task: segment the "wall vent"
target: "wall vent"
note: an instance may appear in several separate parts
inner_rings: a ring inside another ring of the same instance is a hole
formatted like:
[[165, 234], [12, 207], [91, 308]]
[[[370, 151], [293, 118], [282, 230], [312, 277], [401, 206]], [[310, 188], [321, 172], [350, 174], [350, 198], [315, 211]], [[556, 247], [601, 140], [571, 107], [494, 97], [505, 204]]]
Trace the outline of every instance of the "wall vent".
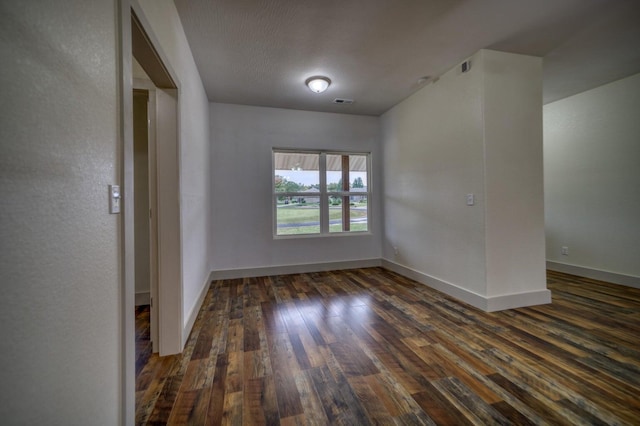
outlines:
[[340, 104], [353, 104], [354, 102], [355, 101], [351, 99], [337, 98], [335, 99], [334, 99], [333, 103]]

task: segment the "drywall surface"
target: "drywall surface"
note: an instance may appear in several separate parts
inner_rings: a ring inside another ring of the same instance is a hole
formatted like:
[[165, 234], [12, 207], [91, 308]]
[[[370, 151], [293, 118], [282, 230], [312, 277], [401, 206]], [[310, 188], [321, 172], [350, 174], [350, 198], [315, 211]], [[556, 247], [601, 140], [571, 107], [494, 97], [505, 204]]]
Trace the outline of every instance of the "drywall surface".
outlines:
[[[482, 50], [470, 58], [470, 70], [464, 73], [458, 65], [382, 116], [384, 236], [383, 241], [383, 260], [391, 267], [488, 311], [550, 302], [545, 279], [543, 206], [542, 182], [541, 63], [539, 58]], [[473, 205], [467, 205], [467, 195], [473, 195]]]
[[122, 366], [119, 244], [120, 216], [109, 214], [107, 185], [120, 182], [117, 111], [117, 28], [114, 2], [94, 2], [89, 8], [84, 1], [62, 1], [0, 2], [0, 79], [3, 94], [0, 98], [0, 140], [2, 151], [0, 158], [0, 280], [2, 287], [0, 302], [0, 364], [0, 417], [2, 424], [95, 425], [117, 425], [121, 419]]
[[[485, 294], [484, 176], [483, 153], [482, 76], [481, 54], [471, 57], [472, 69], [462, 74], [458, 67], [441, 76], [437, 82], [430, 84], [393, 108], [382, 116], [382, 139], [384, 180], [383, 185], [384, 222], [383, 257], [392, 261], [480, 295]], [[466, 206], [466, 194], [475, 194], [475, 206]]]
[[485, 151], [485, 216], [487, 280], [487, 296], [494, 296], [535, 291], [546, 289], [542, 134], [542, 58], [487, 50], [482, 50], [484, 77], [483, 104]]
[[[199, 309], [196, 302], [208, 279], [211, 268], [210, 246], [211, 200], [210, 180], [209, 107], [207, 98], [181, 23], [173, 2], [169, 0], [138, 0], [139, 4], [146, 20], [150, 25], [153, 33], [167, 61], [166, 65], [177, 79], [178, 91], [178, 122], [180, 207], [182, 270], [182, 318], [184, 327], [193, 311]], [[184, 330], [183, 339], [187, 339], [189, 330]]]
[[[246, 269], [266, 267], [380, 258], [380, 155], [378, 147], [379, 122], [377, 117], [371, 117], [212, 103], [210, 107], [211, 115], [211, 138], [212, 192], [214, 200], [212, 220], [214, 244], [212, 257], [214, 270]], [[359, 235], [273, 239], [272, 183], [272, 148], [322, 149], [357, 152], [371, 152], [372, 166], [372, 200], [371, 234]]]
[[[638, 164], [640, 157], [640, 73], [632, 76], [544, 106], [544, 137], [546, 252], [548, 260], [561, 263], [636, 277], [640, 277], [640, 168]], [[562, 246], [568, 247], [569, 255], [561, 255]]]

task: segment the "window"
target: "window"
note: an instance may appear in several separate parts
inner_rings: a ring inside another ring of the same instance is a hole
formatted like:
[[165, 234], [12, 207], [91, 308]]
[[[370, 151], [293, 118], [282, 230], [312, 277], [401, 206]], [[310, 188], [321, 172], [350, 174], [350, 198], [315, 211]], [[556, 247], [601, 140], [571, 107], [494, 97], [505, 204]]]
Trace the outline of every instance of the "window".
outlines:
[[321, 235], [369, 232], [369, 204], [370, 198], [369, 153], [350, 153], [311, 151], [295, 151], [273, 150], [273, 182], [274, 232], [275, 236], [300, 235]]

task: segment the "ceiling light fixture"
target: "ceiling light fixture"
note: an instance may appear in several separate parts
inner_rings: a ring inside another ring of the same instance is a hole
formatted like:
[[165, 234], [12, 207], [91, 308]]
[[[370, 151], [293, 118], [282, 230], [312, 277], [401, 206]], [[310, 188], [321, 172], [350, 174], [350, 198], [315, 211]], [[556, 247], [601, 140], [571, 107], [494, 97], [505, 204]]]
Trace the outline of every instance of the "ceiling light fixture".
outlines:
[[331, 80], [329, 78], [322, 76], [315, 76], [309, 78], [305, 82], [309, 89], [315, 93], [321, 93], [325, 91], [329, 86], [331, 84]]

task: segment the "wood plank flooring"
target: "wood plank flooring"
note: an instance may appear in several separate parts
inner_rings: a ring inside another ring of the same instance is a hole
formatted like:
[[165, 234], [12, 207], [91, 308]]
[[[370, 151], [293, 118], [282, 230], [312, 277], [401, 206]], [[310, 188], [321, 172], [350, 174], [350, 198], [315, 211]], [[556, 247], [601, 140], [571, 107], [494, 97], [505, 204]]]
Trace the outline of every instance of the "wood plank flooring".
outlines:
[[[548, 284], [553, 296], [553, 304], [487, 314], [420, 284], [379, 267], [342, 271], [214, 281], [211, 286], [182, 356], [139, 355], [136, 384], [136, 424], [255, 425], [434, 425], [544, 424], [553, 425], [640, 425], [640, 290], [548, 271]], [[144, 309], [136, 334], [144, 341]]]

